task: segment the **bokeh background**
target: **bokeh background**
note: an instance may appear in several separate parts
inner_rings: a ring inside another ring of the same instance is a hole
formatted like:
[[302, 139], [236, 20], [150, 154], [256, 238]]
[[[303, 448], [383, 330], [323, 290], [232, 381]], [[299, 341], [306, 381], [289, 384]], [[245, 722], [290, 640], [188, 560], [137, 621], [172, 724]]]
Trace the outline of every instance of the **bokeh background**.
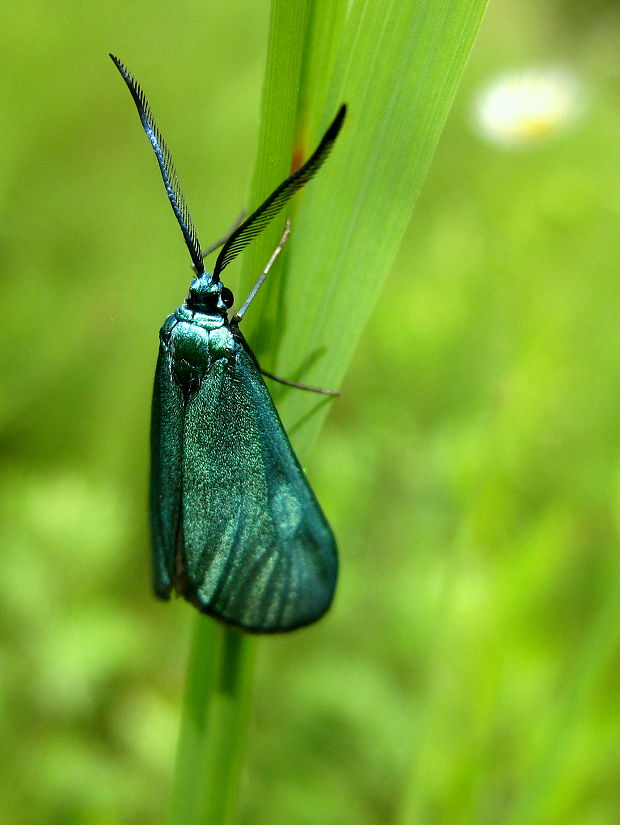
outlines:
[[[309, 465], [310, 476], [340, 540], [343, 578], [329, 617], [308, 631], [259, 643], [255, 696], [243, 790], [242, 823], [373, 825], [380, 823], [516, 823], [601, 825], [618, 822], [620, 582], [618, 547], [620, 391], [620, 15], [613, 3], [506, 1], [489, 9], [396, 265]], [[1, 659], [2, 821], [21, 824], [104, 825], [162, 822], [173, 762], [191, 616], [185, 603], [158, 604], [151, 598], [145, 509], [150, 392], [159, 325], [187, 289], [186, 255], [128, 96], [106, 53], [114, 50], [142, 80], [171, 149], [203, 239], [220, 236], [244, 202], [256, 141], [269, 7], [243, 0], [225, 5], [150, 2], [122, 7], [96, 1], [86, 5], [26, 2], [3, 10], [0, 152], [2, 170], [0, 379]], [[506, 71], [539, 70], [560, 67], [556, 94], [566, 105], [518, 118], [509, 94], [500, 107], [503, 136], [477, 122], [476, 105]], [[518, 136], [507, 146], [505, 128]]]

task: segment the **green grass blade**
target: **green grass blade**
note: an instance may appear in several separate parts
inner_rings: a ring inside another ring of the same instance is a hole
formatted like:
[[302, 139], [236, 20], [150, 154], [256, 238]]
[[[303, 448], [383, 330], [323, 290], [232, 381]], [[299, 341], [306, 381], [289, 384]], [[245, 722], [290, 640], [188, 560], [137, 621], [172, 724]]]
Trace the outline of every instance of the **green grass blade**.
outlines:
[[166, 825], [227, 825], [234, 822], [237, 806], [238, 789], [248, 710], [255, 639], [200, 615], [195, 617], [194, 632], [190, 654], [186, 690], [170, 808]]
[[198, 821], [201, 825], [231, 825], [235, 822], [238, 803], [240, 774], [245, 742], [251, 690], [254, 654], [256, 639], [232, 628], [220, 627], [221, 640], [218, 672], [211, 696], [209, 712], [209, 734], [205, 741], [206, 751], [205, 772], [202, 778], [206, 792]]
[[[342, 0], [312, 0], [311, 9], [303, 62], [300, 89], [299, 118], [299, 133], [298, 143], [307, 150], [311, 149], [311, 141], [308, 133], [311, 125], [317, 123], [326, 100], [346, 20], [347, 3]], [[312, 140], [320, 136], [313, 134]]]
[[[252, 318], [265, 316], [267, 329], [259, 341], [263, 344], [277, 318], [278, 334], [283, 332], [276, 363], [268, 365], [284, 377], [317, 385], [338, 387], [364, 327], [370, 317], [409, 220], [485, 6], [484, 0], [381, 2], [354, 2], [344, 25], [325, 100], [304, 105], [317, 116], [310, 129], [310, 149], [342, 101], [349, 103], [347, 120], [333, 152], [321, 173], [298, 199], [284, 272], [275, 275], [285, 286], [285, 296], [262, 302]], [[302, 392], [277, 390], [281, 412], [287, 425], [296, 424], [295, 445], [303, 451], [313, 442], [329, 405]], [[388, 309], [398, 313], [397, 295]], [[259, 358], [270, 357], [259, 348]]]
[[204, 777], [205, 748], [209, 718], [209, 703], [215, 686], [221, 645], [221, 629], [215, 622], [200, 615], [195, 618], [187, 674], [183, 711], [179, 735], [171, 799], [166, 825], [189, 825], [198, 821], [200, 795], [196, 791]]
[[[271, 8], [269, 42], [262, 100], [262, 111], [256, 162], [248, 199], [248, 210], [253, 211], [290, 172], [296, 129], [303, 58], [310, 19], [310, 4], [306, 0], [289, 4], [284, 0], [273, 0]], [[275, 248], [281, 235], [284, 219], [282, 214], [246, 249], [243, 257], [241, 285], [238, 291], [238, 307], [249, 292]], [[244, 321], [244, 333], [252, 332], [250, 339], [253, 350], [259, 355], [269, 348], [267, 330], [273, 332], [279, 328], [275, 318], [269, 324], [260, 311], [266, 292], [264, 286]], [[270, 281], [269, 289], [282, 287], [281, 270]], [[262, 357], [262, 363], [268, 369], [269, 357]]]

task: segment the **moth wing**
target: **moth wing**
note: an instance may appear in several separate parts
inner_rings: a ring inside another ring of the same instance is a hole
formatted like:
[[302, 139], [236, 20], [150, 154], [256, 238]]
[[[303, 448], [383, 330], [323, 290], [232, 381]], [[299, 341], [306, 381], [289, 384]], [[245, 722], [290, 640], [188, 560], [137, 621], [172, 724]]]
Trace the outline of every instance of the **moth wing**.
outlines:
[[230, 623], [255, 632], [274, 632], [294, 629], [317, 620], [331, 604], [337, 576], [337, 552], [333, 534], [297, 460], [260, 373], [251, 355], [241, 347], [232, 368], [223, 361], [216, 362], [187, 406], [184, 423], [182, 488], [185, 595], [202, 610]]
[[183, 428], [183, 398], [181, 390], [172, 378], [168, 348], [161, 341], [154, 382], [151, 423], [151, 463], [150, 496], [151, 529], [153, 549], [153, 579], [155, 592], [161, 598], [168, 598], [172, 585], [172, 578], [181, 504], [181, 467]]

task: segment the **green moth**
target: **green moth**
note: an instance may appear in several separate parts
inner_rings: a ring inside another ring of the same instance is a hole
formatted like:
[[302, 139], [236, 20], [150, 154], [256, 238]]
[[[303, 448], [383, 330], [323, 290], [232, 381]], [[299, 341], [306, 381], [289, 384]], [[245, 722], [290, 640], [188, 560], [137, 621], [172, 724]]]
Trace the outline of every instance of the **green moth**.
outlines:
[[[222, 271], [316, 173], [333, 147], [347, 110], [343, 104], [312, 156], [222, 241], [202, 252], [170, 155], [141, 88], [119, 59], [110, 55], [130, 90], [144, 128], [154, 150], [171, 206], [179, 223], [196, 273], [184, 304], [166, 319], [161, 329], [153, 396], [151, 435], [152, 456], [150, 497], [154, 590], [158, 597], [168, 599], [173, 589], [205, 613], [227, 623], [256, 633], [284, 632], [312, 623], [322, 616], [333, 600], [338, 568], [335, 538], [296, 458], [252, 352], [238, 325], [286, 239], [289, 227], [243, 307], [228, 320], [234, 297], [219, 279]], [[203, 256], [221, 246], [212, 275], [205, 271]]]

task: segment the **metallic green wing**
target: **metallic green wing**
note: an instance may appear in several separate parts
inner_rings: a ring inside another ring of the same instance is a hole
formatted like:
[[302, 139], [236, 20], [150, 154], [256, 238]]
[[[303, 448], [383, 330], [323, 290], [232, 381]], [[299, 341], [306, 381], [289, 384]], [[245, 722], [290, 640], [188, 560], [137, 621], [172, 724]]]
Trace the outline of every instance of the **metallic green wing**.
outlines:
[[240, 346], [233, 366], [223, 359], [213, 365], [196, 394], [187, 403], [183, 425], [182, 471], [182, 540], [184, 551], [182, 582], [175, 583], [178, 589], [201, 610], [253, 632], [274, 632], [290, 630], [313, 622], [327, 610], [332, 600], [337, 574], [337, 552], [333, 534], [298, 462], [253, 357]]
[[161, 341], [155, 376], [152, 406], [151, 431], [151, 476], [150, 493], [151, 529], [153, 548], [153, 579], [155, 592], [161, 598], [168, 598], [172, 586], [176, 541], [181, 505], [181, 461], [183, 430], [183, 398], [181, 390], [173, 380], [170, 368], [170, 359], [166, 345]]

